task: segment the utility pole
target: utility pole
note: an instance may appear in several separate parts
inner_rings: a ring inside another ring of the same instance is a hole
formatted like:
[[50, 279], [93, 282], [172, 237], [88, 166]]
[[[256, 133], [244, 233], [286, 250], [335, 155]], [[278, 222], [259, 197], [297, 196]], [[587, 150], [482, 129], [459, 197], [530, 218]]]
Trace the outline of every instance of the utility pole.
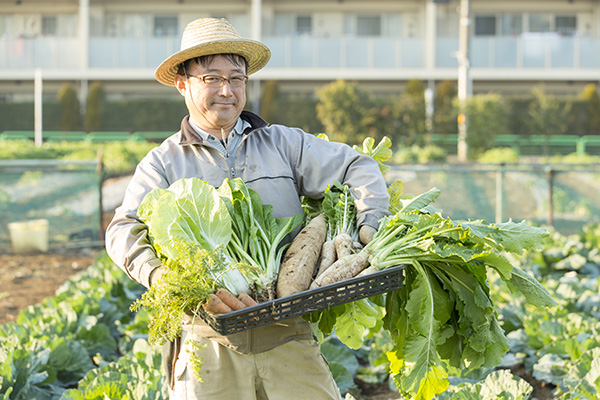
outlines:
[[[262, 33], [262, 0], [251, 0], [251, 8], [250, 12], [251, 18], [251, 38], [257, 41], [261, 41]], [[255, 77], [251, 80], [252, 84], [252, 89], [250, 93], [252, 106], [252, 111], [258, 114], [260, 111], [261, 85], [261, 80]]]
[[468, 131], [468, 123], [465, 111], [465, 107], [466, 99], [472, 96], [472, 80], [470, 75], [469, 46], [470, 24], [470, 0], [460, 0], [459, 41], [459, 50], [457, 55], [458, 61], [458, 96], [460, 109], [458, 119], [458, 137], [457, 152], [459, 161], [467, 161], [468, 155], [467, 137]]

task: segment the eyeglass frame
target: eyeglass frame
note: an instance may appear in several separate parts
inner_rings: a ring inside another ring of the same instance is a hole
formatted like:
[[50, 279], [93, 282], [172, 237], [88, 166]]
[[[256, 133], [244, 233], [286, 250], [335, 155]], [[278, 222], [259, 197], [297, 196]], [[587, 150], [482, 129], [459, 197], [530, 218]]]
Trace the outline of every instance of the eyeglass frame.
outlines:
[[[189, 74], [186, 68], [184, 66], [184, 71], [186, 78], [193, 77], [202, 80], [203, 83], [210, 87], [214, 87], [215, 88], [223, 86], [224, 82], [227, 82], [231, 88], [240, 88], [245, 87], [249, 79], [247, 75], [243, 75], [235, 76], [227, 78], [223, 76], [216, 74], [195, 75]], [[219, 82], [218, 81], [218, 86], [214, 86], [210, 83], [207, 83], [206, 80], [207, 77], [218, 78]], [[232, 79], [236, 79], [238, 78], [242, 78], [243, 84], [237, 85], [233, 85], [231, 81]]]

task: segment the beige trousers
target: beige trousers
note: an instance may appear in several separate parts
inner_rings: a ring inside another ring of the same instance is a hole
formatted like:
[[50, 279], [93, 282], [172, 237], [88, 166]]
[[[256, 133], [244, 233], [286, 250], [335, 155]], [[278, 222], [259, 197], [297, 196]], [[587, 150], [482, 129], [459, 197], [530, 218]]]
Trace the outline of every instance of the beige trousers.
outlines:
[[[175, 386], [170, 392], [170, 400], [326, 400], [340, 400], [341, 396], [324, 358], [320, 352], [318, 345], [314, 340], [294, 340], [262, 353], [243, 354], [237, 353], [217, 343], [182, 331], [182, 346], [174, 370]], [[185, 342], [192, 337], [206, 347], [195, 353], [202, 358], [203, 365], [201, 371], [203, 382], [199, 382], [194, 376], [189, 358], [190, 344]]]

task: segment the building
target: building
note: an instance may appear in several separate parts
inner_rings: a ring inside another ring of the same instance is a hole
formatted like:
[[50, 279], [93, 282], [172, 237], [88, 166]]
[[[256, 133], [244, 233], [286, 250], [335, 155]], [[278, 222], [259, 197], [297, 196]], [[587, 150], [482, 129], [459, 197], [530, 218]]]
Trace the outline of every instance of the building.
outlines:
[[[456, 54], [459, 49], [460, 0], [52, 0], [0, 0], [0, 99], [11, 101], [32, 100], [34, 91], [33, 79], [36, 68], [42, 71], [44, 96], [54, 96], [64, 81], [74, 82], [84, 95], [90, 82], [101, 81], [108, 96], [177, 96], [176, 92], [155, 82], [153, 78], [154, 69], [161, 61], [178, 49], [182, 30], [188, 22], [200, 16], [227, 17], [242, 35], [263, 41], [271, 48], [273, 55], [267, 67], [254, 76], [249, 91], [256, 96], [263, 81], [275, 79], [280, 83], [280, 91], [292, 93], [312, 93], [314, 89], [332, 80], [343, 79], [357, 81], [375, 93], [388, 94], [399, 93], [406, 81], [413, 78], [423, 79], [432, 89], [440, 80], [456, 80], [458, 63]], [[470, 0], [470, 71], [474, 92], [525, 93], [542, 81], [548, 91], [563, 94], [577, 93], [586, 84], [600, 80], [600, 0]]]

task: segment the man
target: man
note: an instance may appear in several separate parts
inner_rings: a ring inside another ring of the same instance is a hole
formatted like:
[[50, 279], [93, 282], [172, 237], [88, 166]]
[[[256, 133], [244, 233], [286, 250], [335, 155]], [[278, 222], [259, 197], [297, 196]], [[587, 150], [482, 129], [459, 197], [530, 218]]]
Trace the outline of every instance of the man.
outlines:
[[[106, 243], [108, 254], [133, 279], [148, 287], [159, 282], [163, 267], [148, 239], [147, 228], [137, 216], [137, 209], [144, 196], [154, 188], [165, 188], [181, 178], [197, 177], [218, 188], [225, 178], [241, 177], [248, 186], [259, 194], [263, 203], [272, 205], [275, 218], [302, 213], [300, 196], [320, 198], [326, 187], [335, 180], [349, 185], [356, 200], [358, 226], [362, 242], [368, 242], [376, 230], [380, 218], [387, 214], [389, 199], [385, 182], [375, 161], [359, 154], [347, 145], [324, 141], [299, 129], [276, 125], [270, 126], [258, 116], [243, 109], [246, 103], [245, 92], [248, 76], [266, 65], [270, 57], [270, 50], [262, 43], [240, 37], [232, 26], [224, 19], [202, 18], [189, 23], [184, 32], [180, 51], [165, 60], [156, 70], [155, 77], [160, 83], [175, 87], [184, 98], [189, 114], [182, 122], [180, 130], [150, 152], [139, 164], [126, 191], [124, 199], [107, 230]], [[169, 346], [164, 356], [172, 399], [287, 399], [340, 399], [339, 391], [312, 335], [309, 324], [301, 318], [292, 319], [226, 336], [220, 335], [205, 324], [191, 326], [183, 323], [181, 340]], [[206, 347], [196, 352], [203, 360], [203, 383], [195, 379], [189, 364], [188, 337], [201, 342]]]

